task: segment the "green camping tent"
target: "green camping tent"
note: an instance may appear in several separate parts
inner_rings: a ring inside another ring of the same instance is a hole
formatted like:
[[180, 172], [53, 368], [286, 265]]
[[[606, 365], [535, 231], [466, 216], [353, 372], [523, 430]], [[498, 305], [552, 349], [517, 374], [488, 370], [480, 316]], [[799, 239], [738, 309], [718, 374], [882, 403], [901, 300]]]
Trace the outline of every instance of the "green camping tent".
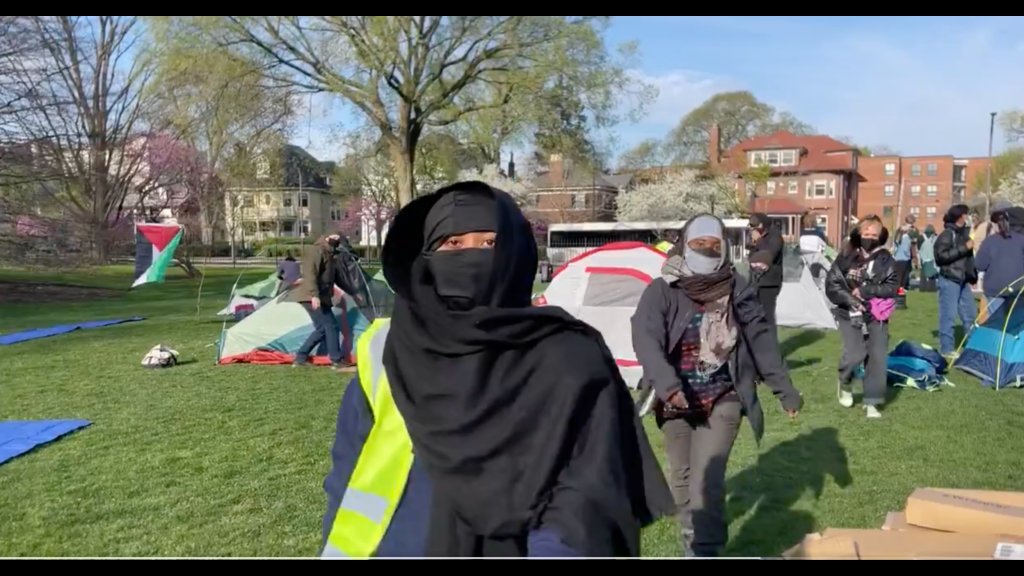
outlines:
[[[237, 287], [238, 279], [230, 296], [228, 305], [217, 314], [221, 316], [240, 318], [252, 313], [275, 296], [280, 282], [275, 272], [266, 278], [239, 288]], [[241, 279], [241, 273], [238, 278]]]

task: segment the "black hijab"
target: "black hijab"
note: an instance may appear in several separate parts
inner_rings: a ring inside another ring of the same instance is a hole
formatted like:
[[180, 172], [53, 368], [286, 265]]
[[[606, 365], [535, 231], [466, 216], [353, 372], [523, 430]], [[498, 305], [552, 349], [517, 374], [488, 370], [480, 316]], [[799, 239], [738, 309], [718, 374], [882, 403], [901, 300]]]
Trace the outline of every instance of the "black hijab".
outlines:
[[[556, 307], [529, 306], [538, 255], [531, 227], [510, 196], [479, 182], [462, 182], [413, 201], [399, 212], [388, 234], [382, 257], [385, 277], [396, 293], [396, 306], [383, 358], [395, 401], [406, 422], [417, 457], [433, 480], [433, 497], [428, 556], [525, 556], [528, 531], [541, 526], [554, 529], [568, 545], [583, 555], [639, 556], [640, 529], [658, 516], [675, 513], [671, 496], [611, 355], [598, 332]], [[495, 248], [431, 252], [450, 235], [482, 231], [497, 232]]]

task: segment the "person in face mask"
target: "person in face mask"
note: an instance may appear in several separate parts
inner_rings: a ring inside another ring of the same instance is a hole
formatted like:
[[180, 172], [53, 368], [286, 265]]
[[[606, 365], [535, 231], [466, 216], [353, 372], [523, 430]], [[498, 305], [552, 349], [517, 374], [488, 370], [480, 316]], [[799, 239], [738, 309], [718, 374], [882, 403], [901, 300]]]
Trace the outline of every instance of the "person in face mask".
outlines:
[[[598, 332], [557, 307], [531, 307], [532, 287], [538, 262], [537, 248], [530, 225], [509, 195], [479, 182], [460, 182], [413, 201], [396, 214], [382, 253], [384, 275], [397, 297], [383, 345], [360, 343], [359, 367], [377, 375], [365, 396], [392, 399], [400, 421], [384, 409], [374, 409], [374, 418], [397, 443], [406, 432], [411, 445], [410, 482], [419, 482], [418, 505], [408, 490], [397, 505], [396, 519], [408, 506], [423, 506], [421, 470], [429, 484], [428, 513], [417, 536], [420, 555], [449, 557], [596, 556], [640, 556], [640, 529], [673, 511], [671, 495], [613, 358]], [[331, 519], [324, 548], [347, 546], [346, 528]], [[384, 494], [402, 494], [402, 486], [381, 491], [382, 478], [365, 482], [375, 490], [373, 501], [388, 502]], [[392, 462], [405, 457], [401, 449], [386, 448]], [[345, 511], [345, 493], [338, 507]], [[377, 437], [368, 431], [367, 444]]]
[[951, 206], [944, 217], [944, 229], [939, 235], [934, 245], [935, 260], [939, 268], [939, 277], [937, 281], [939, 293], [939, 341], [940, 353], [949, 358], [953, 358], [955, 351], [954, 322], [958, 315], [965, 330], [972, 326], [976, 318], [977, 310], [972, 287], [978, 280], [978, 274], [975, 263], [974, 252], [974, 241], [970, 238], [969, 209], [965, 204]]
[[833, 311], [843, 342], [843, 354], [839, 364], [838, 399], [842, 407], [853, 407], [854, 399], [850, 387], [858, 367], [865, 363], [864, 390], [864, 402], [866, 417], [881, 418], [878, 407], [884, 404], [887, 378], [888, 330], [888, 318], [894, 308], [900, 277], [893, 255], [884, 247], [888, 234], [879, 218], [872, 215], [862, 219], [842, 252], [833, 264], [826, 279], [826, 295], [835, 306]]
[[711, 214], [701, 214], [689, 220], [680, 235], [680, 243], [670, 251], [660, 277], [651, 282], [641, 298], [632, 321], [633, 348], [644, 370], [643, 385], [654, 389], [657, 398], [653, 411], [664, 436], [671, 485], [682, 531], [683, 551], [686, 556], [717, 556], [727, 542], [726, 493], [726, 465], [745, 413], [759, 442], [765, 425], [754, 382], [762, 379], [777, 396], [786, 412], [795, 417], [803, 401], [791, 382], [780, 353], [774, 326], [768, 321], [755, 289], [728, 262], [723, 222]]
[[340, 235], [336, 234], [322, 235], [310, 246], [304, 250], [301, 265], [302, 276], [290, 299], [302, 305], [312, 320], [314, 330], [297, 351], [293, 366], [301, 366], [310, 364], [310, 354], [323, 342], [333, 369], [350, 364], [342, 356], [339, 336], [340, 326], [333, 312], [333, 295], [338, 273], [335, 255], [340, 243]]

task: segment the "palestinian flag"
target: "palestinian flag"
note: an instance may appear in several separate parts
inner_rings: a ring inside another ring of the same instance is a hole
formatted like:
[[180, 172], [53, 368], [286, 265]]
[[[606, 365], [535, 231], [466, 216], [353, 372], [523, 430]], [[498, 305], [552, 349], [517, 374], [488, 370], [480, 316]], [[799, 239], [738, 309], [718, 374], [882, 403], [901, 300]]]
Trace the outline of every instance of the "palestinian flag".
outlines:
[[135, 279], [131, 287], [153, 282], [163, 282], [168, 268], [172, 261], [175, 252], [183, 236], [183, 227], [178, 224], [165, 224], [137, 223], [135, 228], [136, 234]]

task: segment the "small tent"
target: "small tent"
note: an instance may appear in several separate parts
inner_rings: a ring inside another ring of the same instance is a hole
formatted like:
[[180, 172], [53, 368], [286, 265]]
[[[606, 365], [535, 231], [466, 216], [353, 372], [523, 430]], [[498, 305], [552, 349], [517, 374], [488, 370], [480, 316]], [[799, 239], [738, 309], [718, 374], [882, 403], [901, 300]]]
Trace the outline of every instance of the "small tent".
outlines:
[[998, 389], [1006, 387], [1024, 387], [1024, 305], [1019, 294], [1007, 298], [999, 309], [990, 315], [982, 324], [974, 326], [963, 342], [961, 351], [953, 365], [963, 371], [981, 379], [983, 385]]
[[651, 246], [638, 242], [622, 242], [609, 244], [586, 252], [566, 263], [556, 271], [544, 294], [535, 300], [538, 304], [559, 306], [575, 317], [594, 327], [600, 332], [614, 357], [625, 381], [631, 387], [637, 387], [643, 373], [633, 349], [631, 331], [631, 320], [642, 294], [651, 281], [659, 276], [667, 255]]
[[[776, 303], [776, 317], [777, 325], [795, 328], [811, 328], [833, 330], [837, 328], [829, 303], [823, 289], [824, 274], [827, 273], [827, 262], [809, 262], [800, 254], [798, 249], [785, 248], [783, 255], [783, 283]], [[819, 275], [821, 283], [816, 282], [812, 270]]]
[[261, 280], [233, 290], [228, 305], [218, 312], [218, 316], [240, 319], [250, 314], [272, 299], [277, 294], [280, 281], [275, 273]]
[[[267, 303], [238, 323], [223, 331], [219, 342], [217, 360], [219, 364], [245, 363], [264, 364], [286, 364], [293, 361], [295, 353], [313, 331], [313, 324], [307, 312], [295, 299], [295, 291], [292, 287]], [[342, 328], [340, 335], [343, 355], [348, 356], [354, 352], [354, 343], [369, 325], [369, 321], [353, 299], [336, 287], [333, 310]], [[315, 349], [311, 361], [315, 364], [330, 364], [329, 358]], [[340, 306], [342, 300], [345, 305], [344, 310]]]

